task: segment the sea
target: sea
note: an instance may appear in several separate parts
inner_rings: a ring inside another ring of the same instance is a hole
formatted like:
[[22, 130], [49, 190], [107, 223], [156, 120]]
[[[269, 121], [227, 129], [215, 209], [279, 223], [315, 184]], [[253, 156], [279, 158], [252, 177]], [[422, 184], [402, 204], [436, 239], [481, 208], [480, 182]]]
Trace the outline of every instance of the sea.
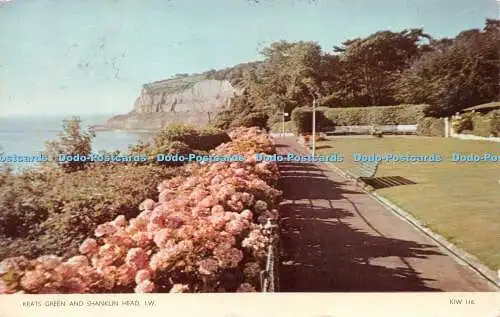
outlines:
[[[11, 117], [0, 117], [0, 154], [7, 155], [30, 156], [36, 155], [43, 151], [46, 141], [57, 140], [58, 133], [62, 131], [63, 120], [72, 116], [13, 116]], [[139, 140], [149, 140], [154, 136], [150, 133], [140, 132], [110, 131], [96, 131], [96, 136], [92, 143], [92, 151], [97, 152], [101, 150], [112, 151], [117, 150], [126, 151], [130, 144], [135, 144]], [[88, 116], [79, 116], [82, 121], [81, 126], [85, 127], [102, 124], [111, 115], [90, 115]], [[26, 167], [36, 167], [36, 163], [26, 163], [14, 163], [13, 167], [16, 173]]]

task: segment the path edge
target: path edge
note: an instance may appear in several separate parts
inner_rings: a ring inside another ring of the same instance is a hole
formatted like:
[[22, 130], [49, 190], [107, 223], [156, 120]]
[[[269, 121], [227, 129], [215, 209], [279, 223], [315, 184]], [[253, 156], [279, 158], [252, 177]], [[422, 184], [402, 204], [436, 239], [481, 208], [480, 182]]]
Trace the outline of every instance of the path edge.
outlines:
[[[458, 247], [454, 244], [450, 242], [441, 235], [433, 231], [425, 225], [423, 221], [417, 219], [407, 212], [389, 200], [376, 193], [368, 191], [364, 188], [357, 186], [359, 188], [365, 193], [374, 199], [392, 213], [415, 228], [437, 244], [450, 256], [462, 265], [466, 265], [471, 269], [491, 286], [500, 291], [500, 271], [496, 274], [493, 270], [489, 268], [473, 255]], [[345, 179], [350, 181], [351, 179], [348, 174], [331, 162], [320, 162], [332, 168], [333, 171], [340, 175]], [[303, 144], [301, 144], [306, 151], [312, 155], [312, 150]]]

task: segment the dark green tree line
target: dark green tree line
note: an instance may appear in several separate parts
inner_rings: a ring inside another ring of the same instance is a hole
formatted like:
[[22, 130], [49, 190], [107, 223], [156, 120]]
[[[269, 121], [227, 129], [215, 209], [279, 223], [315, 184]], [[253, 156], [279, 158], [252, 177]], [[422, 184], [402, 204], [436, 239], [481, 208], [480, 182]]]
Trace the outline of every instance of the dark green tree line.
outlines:
[[309, 106], [315, 98], [319, 105], [329, 107], [357, 107], [393, 105], [401, 103], [412, 104], [429, 103], [429, 115], [436, 116], [448, 115], [467, 107], [499, 99], [500, 41], [500, 20], [487, 20], [484, 28], [463, 31], [452, 39], [435, 39], [421, 29], [411, 29], [398, 32], [380, 31], [363, 38], [350, 39], [333, 48], [332, 52], [325, 52], [316, 42], [276, 42], [261, 50], [264, 61], [242, 64], [220, 71], [206, 72], [211, 78], [226, 79], [245, 89], [244, 93], [234, 99], [231, 109], [219, 115], [215, 124], [224, 128], [234, 125], [262, 123], [266, 117], [268, 125], [280, 121], [283, 112], [291, 112], [295, 107]]

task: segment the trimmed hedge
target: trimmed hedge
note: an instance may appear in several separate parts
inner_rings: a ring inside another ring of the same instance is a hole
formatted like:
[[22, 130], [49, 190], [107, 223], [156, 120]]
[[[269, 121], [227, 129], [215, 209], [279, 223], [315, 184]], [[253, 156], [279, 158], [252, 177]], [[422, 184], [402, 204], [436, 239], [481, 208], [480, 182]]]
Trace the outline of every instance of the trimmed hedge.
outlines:
[[496, 136], [500, 135], [500, 110], [495, 110], [491, 111], [486, 114], [479, 113], [474, 111], [463, 113], [459, 118], [455, 118], [452, 123], [453, 128], [456, 133], [463, 133], [466, 131], [473, 135], [485, 137]]
[[406, 125], [417, 124], [421, 118], [425, 117], [425, 109], [429, 106], [425, 105], [419, 105], [404, 104], [396, 106], [364, 107], [334, 108], [320, 108], [326, 118], [333, 122], [338, 126], [351, 125]]
[[491, 136], [492, 132], [491, 122], [491, 117], [478, 114], [472, 117], [472, 134], [478, 136], [487, 137]]
[[219, 145], [230, 141], [230, 139], [226, 132], [217, 128], [210, 128], [198, 129], [194, 126], [177, 124], [174, 124], [169, 126], [158, 134], [154, 142], [157, 145], [168, 144], [174, 141], [178, 141], [183, 143], [193, 150], [207, 151], [213, 149]]
[[493, 135], [497, 137], [499, 137], [500, 135], [500, 110], [495, 110], [491, 112], [490, 113], [491, 120], [490, 123], [490, 130]]
[[148, 142], [140, 141], [136, 144], [129, 146], [129, 153], [137, 155], [144, 155], [150, 158], [148, 162], [135, 163], [134, 165], [155, 165], [174, 166], [183, 165], [185, 161], [166, 161], [160, 162], [156, 160], [157, 154], [178, 154], [185, 155], [193, 153], [200, 154], [204, 154], [220, 145], [220, 144], [229, 142], [230, 138], [226, 132], [218, 128], [212, 127], [207, 127], [200, 129], [190, 125], [172, 124], [162, 131], [154, 138], [153, 142]]
[[[293, 110], [291, 117], [294, 123], [296, 130], [299, 134], [303, 134], [312, 132], [312, 117], [313, 115], [312, 108], [308, 107], [301, 107]], [[324, 108], [322, 109], [316, 109], [316, 131], [320, 132], [326, 129], [334, 129], [334, 122], [326, 118], [324, 114]]]
[[500, 110], [494, 110], [485, 115], [479, 113], [475, 113], [472, 117], [472, 132], [474, 135], [481, 136], [485, 137], [496, 136], [500, 135]]
[[439, 118], [425, 117], [426, 118], [421, 118], [417, 124], [417, 135], [426, 136], [433, 136], [444, 137], [445, 124], [443, 118]]
[[455, 118], [452, 122], [452, 126], [453, 130], [457, 133], [461, 133], [465, 131], [472, 131], [473, 129], [473, 122], [475, 114], [472, 112], [471, 112], [463, 114], [460, 118]]
[[267, 128], [267, 124], [269, 117], [267, 114], [260, 112], [256, 113], [252, 113], [248, 115], [241, 117], [235, 118], [235, 120], [231, 123], [230, 127], [241, 127], [239, 126], [248, 127], [253, 127], [255, 126], [261, 128]]

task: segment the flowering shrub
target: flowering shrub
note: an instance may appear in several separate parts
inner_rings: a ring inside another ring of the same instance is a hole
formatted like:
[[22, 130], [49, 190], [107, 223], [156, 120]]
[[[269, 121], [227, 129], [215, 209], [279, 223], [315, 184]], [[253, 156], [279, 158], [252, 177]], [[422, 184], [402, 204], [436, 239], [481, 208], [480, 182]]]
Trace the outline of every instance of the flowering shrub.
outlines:
[[250, 292], [259, 290], [259, 272], [263, 268], [267, 248], [270, 242], [269, 232], [264, 225], [268, 220], [277, 218], [277, 206], [282, 194], [271, 185], [278, 179], [278, 171], [275, 162], [255, 162], [254, 154], [258, 152], [270, 154], [275, 150], [266, 135], [256, 128], [237, 128], [230, 133], [231, 142], [223, 144], [211, 152], [216, 155], [240, 154], [245, 156], [245, 162], [221, 162], [210, 164], [190, 164], [183, 167], [189, 173], [188, 177], [176, 177], [163, 181], [158, 187], [158, 200], [147, 199], [140, 204], [141, 214], [128, 220], [121, 214], [113, 220], [101, 224], [95, 229], [93, 237], [88, 237], [79, 247], [80, 254], [65, 260], [54, 255], [42, 256], [30, 261], [23, 257], [8, 258], [0, 263], [0, 293], [76, 293], [135, 292], [139, 293], [158, 292]]
[[7, 257], [23, 255], [30, 258], [34, 258], [44, 254], [52, 254], [65, 257], [76, 255], [80, 243], [101, 223], [112, 220], [121, 214], [129, 218], [137, 216], [140, 212], [138, 205], [145, 199], [157, 194], [156, 185], [167, 178], [181, 175], [183, 171], [176, 168], [162, 168], [154, 166], [134, 166], [126, 164], [115, 164], [110, 166], [94, 165], [79, 171], [67, 173], [58, 168], [46, 171], [34, 170], [20, 174], [4, 174], [4, 181], [0, 183], [0, 260]]

